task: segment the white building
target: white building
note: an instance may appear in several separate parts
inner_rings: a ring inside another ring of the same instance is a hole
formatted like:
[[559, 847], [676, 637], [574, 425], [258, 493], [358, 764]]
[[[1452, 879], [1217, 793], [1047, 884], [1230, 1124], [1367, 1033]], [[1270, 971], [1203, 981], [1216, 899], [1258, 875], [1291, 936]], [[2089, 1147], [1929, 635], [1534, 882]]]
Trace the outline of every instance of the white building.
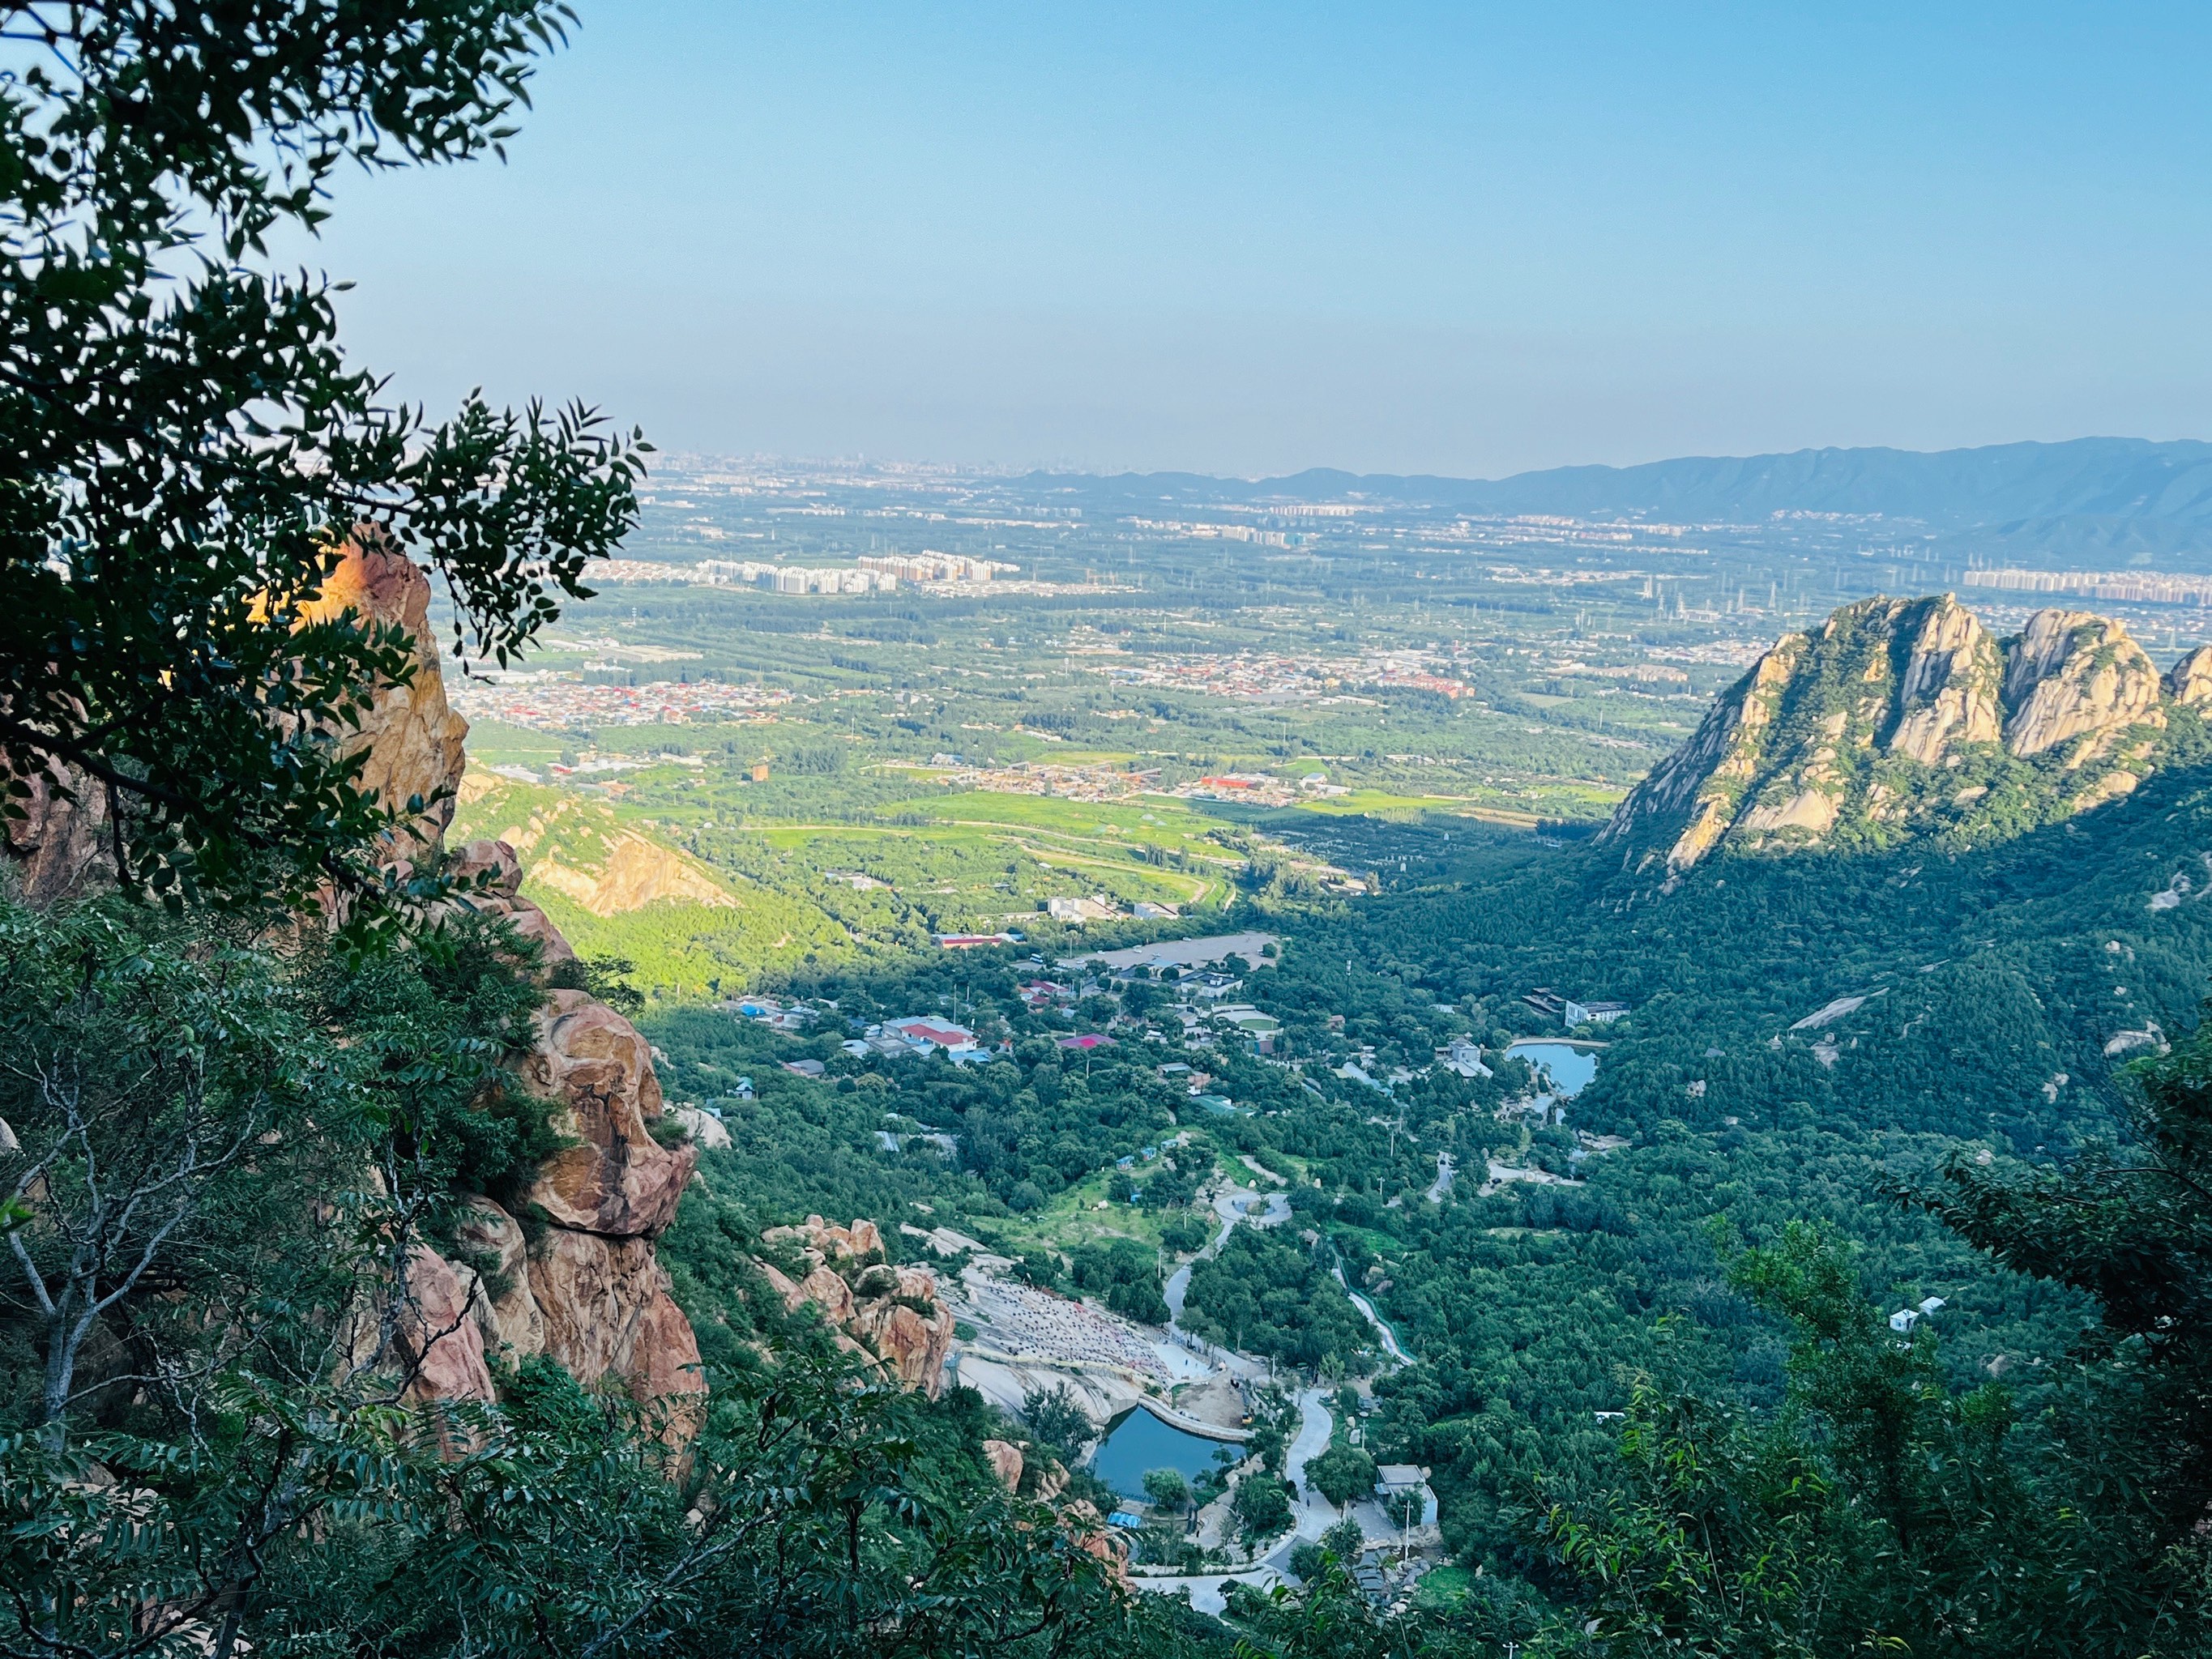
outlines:
[[1893, 1332], [1900, 1334], [1907, 1334], [1923, 1317], [1929, 1316], [1946, 1305], [1945, 1299], [1939, 1297], [1929, 1297], [1916, 1305], [1897, 1310], [1888, 1316], [1888, 1324]]
[[1483, 1060], [1483, 1048], [1464, 1036], [1455, 1037], [1447, 1047], [1435, 1050], [1437, 1065], [1466, 1079], [1489, 1078], [1494, 1074]]
[[1627, 1004], [1612, 1001], [1595, 1001], [1585, 1004], [1569, 999], [1564, 1000], [1561, 1012], [1562, 1023], [1571, 1027], [1588, 1024], [1608, 1024], [1623, 1018], [1632, 1011]]

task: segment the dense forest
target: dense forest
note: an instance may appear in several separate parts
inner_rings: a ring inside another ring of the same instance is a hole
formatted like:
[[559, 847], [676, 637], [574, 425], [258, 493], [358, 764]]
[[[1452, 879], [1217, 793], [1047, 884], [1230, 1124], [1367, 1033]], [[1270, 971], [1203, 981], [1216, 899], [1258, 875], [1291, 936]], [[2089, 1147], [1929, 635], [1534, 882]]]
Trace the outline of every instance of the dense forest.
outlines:
[[[1790, 1413], [1802, 1370], [1790, 1309], [1747, 1279], [1745, 1267], [1817, 1227], [1869, 1312], [1943, 1298], [1912, 1352], [1947, 1398], [1999, 1388], [2021, 1422], [2050, 1421], [2098, 1338], [2100, 1304], [2075, 1277], [2023, 1268], [1945, 1224], [1946, 1168], [2051, 1170], [2131, 1129], [2143, 1107], [2137, 1071], [2194, 1024], [2209, 963], [2200, 910], [2212, 810], [2203, 774], [2179, 768], [2106, 811], [1973, 853], [1726, 859], [1662, 895], [1597, 848], [1398, 830], [1418, 871], [1369, 900], [1253, 911], [1284, 934], [1280, 957], [1254, 967], [1244, 993], [1282, 1024], [1272, 1058], [1224, 1045], [1197, 1057], [1150, 1025], [1142, 982], [1093, 998], [1073, 1024], [1115, 1018], [1118, 1042], [1080, 1075], [1043, 1034], [1071, 1024], [1014, 994], [1027, 973], [1013, 950], [966, 957], [955, 992], [927, 971], [798, 977], [791, 984], [856, 1013], [950, 1007], [1008, 1046], [986, 1066], [854, 1061], [825, 1035], [799, 1045], [698, 1012], [650, 1016], [678, 1090], [708, 1095], [739, 1064], [762, 1079], [772, 1056], [808, 1047], [828, 1062], [823, 1082], [778, 1077], [734, 1115], [750, 1199], [776, 1215], [827, 1206], [916, 1220], [915, 1200], [1033, 1262], [1038, 1276], [1138, 1311], [1088, 1247], [1049, 1225], [1084, 1178], [1184, 1122], [1196, 1147], [1291, 1176], [1298, 1231], [1241, 1234], [1191, 1282], [1191, 1327], [1319, 1376], [1376, 1373], [1372, 1333], [1316, 1279], [1340, 1270], [1367, 1289], [1420, 1363], [1377, 1376], [1381, 1449], [1434, 1468], [1448, 1544], [1493, 1583], [1570, 1594], [1576, 1577], [1542, 1516], [1601, 1500], [1622, 1480], [1620, 1413], [1692, 1393], [1745, 1413]], [[1438, 1045], [1467, 1034], [1488, 1048], [1559, 1030], [1521, 999], [1540, 985], [1630, 1002], [1631, 1016], [1607, 1030], [1598, 1073], [1556, 1126], [1500, 1121], [1495, 1109], [1526, 1083], [1517, 1061], [1480, 1080], [1427, 1068]], [[1427, 1196], [1443, 1151], [1464, 1169], [1493, 1155], [1565, 1179], [1463, 1185], [1440, 1203]], [[1201, 1116], [1157, 1080], [1160, 1066], [1199, 1058], [1243, 1112]], [[886, 1113], [952, 1133], [958, 1155], [872, 1145]], [[1336, 1076], [1337, 1061], [1363, 1054], [1370, 1076], [1425, 1071], [1384, 1092]], [[1111, 1225], [1158, 1244], [1164, 1217], [1139, 1198]]]

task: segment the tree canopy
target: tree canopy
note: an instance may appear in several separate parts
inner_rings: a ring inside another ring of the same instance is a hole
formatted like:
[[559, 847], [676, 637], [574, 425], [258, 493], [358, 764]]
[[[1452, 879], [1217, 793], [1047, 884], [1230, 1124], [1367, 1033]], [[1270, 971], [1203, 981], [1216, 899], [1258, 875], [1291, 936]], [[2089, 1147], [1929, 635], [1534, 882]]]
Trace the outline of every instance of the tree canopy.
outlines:
[[0, 100], [0, 728], [6, 812], [19, 821], [40, 790], [85, 799], [125, 884], [176, 902], [288, 901], [331, 880], [374, 885], [368, 849], [377, 831], [421, 805], [365, 798], [342, 742], [378, 684], [408, 681], [414, 661], [398, 631], [350, 612], [318, 617], [312, 608], [348, 538], [368, 537], [416, 557], [441, 575], [453, 599], [456, 647], [506, 662], [580, 586], [584, 562], [611, 549], [633, 521], [642, 449], [583, 405], [498, 411], [474, 396], [444, 420], [386, 398], [382, 380], [350, 362], [338, 343], [337, 281], [279, 269], [268, 251], [273, 233], [319, 227], [337, 172], [454, 162], [501, 152], [537, 62], [574, 21], [561, 0], [218, 0], [182, 9], [152, 0], [9, 8], [1, 33], [9, 67]]

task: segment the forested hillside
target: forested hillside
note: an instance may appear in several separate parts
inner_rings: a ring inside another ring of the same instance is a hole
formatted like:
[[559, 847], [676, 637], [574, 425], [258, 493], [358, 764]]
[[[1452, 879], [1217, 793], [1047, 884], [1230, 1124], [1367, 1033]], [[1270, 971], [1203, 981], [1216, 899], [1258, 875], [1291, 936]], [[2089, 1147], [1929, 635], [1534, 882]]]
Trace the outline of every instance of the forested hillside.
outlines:
[[[1110, 1289], [1111, 1273], [1086, 1281], [1087, 1237], [1161, 1241], [1182, 1202], [1171, 1184], [1085, 1231], [1074, 1222], [1105, 1188], [1097, 1172], [1182, 1118], [1220, 1158], [1255, 1158], [1293, 1176], [1292, 1207], [1321, 1240], [1313, 1250], [1255, 1237], [1192, 1280], [1193, 1327], [1324, 1375], [1377, 1369], [1371, 1333], [1313, 1281], [1316, 1261], [1364, 1285], [1420, 1363], [1377, 1378], [1383, 1450], [1433, 1468], [1449, 1546], [1506, 1583], [1561, 1584], [1534, 1522], [1547, 1503], [1607, 1491], [1640, 1371], [1757, 1408], [1779, 1406], [1790, 1373], [1790, 1327], [1730, 1279], [1734, 1253], [1814, 1223], [1855, 1246], [1858, 1292], [1874, 1308], [1944, 1298], [1930, 1332], [1937, 1376], [1960, 1391], [2000, 1380], [2030, 1417], [2097, 1316], [2090, 1297], [2000, 1266], [1917, 1206], [1959, 1151], [2046, 1166], [2100, 1138], [2126, 1134], [2134, 1086], [2123, 1069], [2191, 1027], [2212, 973], [2212, 772], [2187, 765], [2157, 773], [2132, 797], [1990, 848], [1717, 857], [1662, 894], [1600, 847], [1547, 848], [1507, 834], [1428, 842], [1428, 868], [1368, 900], [1277, 909], [1282, 954], [1249, 978], [1246, 994], [1283, 1025], [1273, 1059], [1212, 1051], [1212, 1085], [1253, 1113], [1206, 1120], [1152, 1081], [1158, 1066], [1192, 1056], [1152, 1025], [1141, 982], [1085, 1005], [1088, 1020], [1115, 1018], [1121, 1045], [1085, 1079], [1036, 1036], [1066, 1025], [1020, 1001], [1013, 952], [969, 956], [950, 996], [923, 975], [860, 970], [795, 981], [862, 1020], [905, 1006], [957, 1006], [1014, 1048], [987, 1066], [883, 1067], [812, 1039], [824, 1080], [780, 1077], [730, 1117], [738, 1151], [708, 1158], [707, 1175], [771, 1219], [836, 1205], [925, 1227], [945, 1218], [1033, 1259], [1045, 1279]], [[1521, 1000], [1540, 986], [1631, 1004], [1559, 1127], [1500, 1121], [1492, 1111], [1528, 1075], [1513, 1061], [1486, 1081], [1428, 1071], [1436, 1048], [1463, 1033], [1498, 1056], [1509, 1037], [1559, 1030]], [[797, 1047], [695, 1015], [656, 1023], [681, 1090], [706, 1097]], [[957, 1168], [918, 1146], [894, 1155], [872, 1146], [878, 1127], [902, 1120], [954, 1134]], [[1334, 1072], [1357, 1056], [1371, 1076], [1417, 1073], [1384, 1094]], [[1432, 1196], [1440, 1151], [1463, 1172], [1451, 1194]], [[1482, 1182], [1489, 1158], [1537, 1178]]]

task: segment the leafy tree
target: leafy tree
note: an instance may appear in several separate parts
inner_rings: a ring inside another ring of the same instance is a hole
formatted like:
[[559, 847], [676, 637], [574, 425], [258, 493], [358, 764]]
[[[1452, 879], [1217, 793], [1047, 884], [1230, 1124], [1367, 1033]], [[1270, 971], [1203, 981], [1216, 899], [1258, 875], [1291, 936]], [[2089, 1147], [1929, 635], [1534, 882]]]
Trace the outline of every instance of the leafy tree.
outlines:
[[1288, 1487], [1279, 1477], [1262, 1473], [1246, 1474], [1236, 1486], [1231, 1505], [1247, 1540], [1255, 1540], [1276, 1534], [1291, 1525], [1292, 1511]]
[[1391, 1495], [1387, 1502], [1386, 1509], [1391, 1521], [1401, 1528], [1409, 1528], [1419, 1524], [1425, 1508], [1425, 1499], [1417, 1492], [1398, 1492]]
[[1357, 1563], [1365, 1548], [1364, 1534], [1357, 1521], [1347, 1517], [1333, 1525], [1324, 1532], [1322, 1540], [1323, 1547], [1334, 1554], [1339, 1561], [1349, 1564]]
[[1162, 1297], [1158, 1261], [1154, 1251], [1135, 1240], [1119, 1237], [1106, 1243], [1083, 1246], [1072, 1253], [1073, 1281], [1079, 1289], [1098, 1297], [1109, 1309], [1133, 1319], [1154, 1324], [1166, 1324], [1170, 1313]]
[[1048, 1389], [1032, 1391], [1024, 1397], [1022, 1414], [1033, 1436], [1054, 1449], [1064, 1462], [1073, 1466], [1098, 1436], [1097, 1426], [1065, 1383], [1056, 1383]]
[[1154, 1505], [1164, 1510], [1180, 1510], [1187, 1509], [1192, 1501], [1192, 1493], [1188, 1482], [1178, 1470], [1163, 1468], [1147, 1471], [1143, 1477], [1143, 1485], [1148, 1498]]
[[2112, 1456], [2093, 1464], [2068, 1445], [2091, 1425], [2065, 1421], [2105, 1391], [2094, 1374], [2052, 1399], [2057, 1445], [2039, 1449], [2003, 1386], [1990, 1382], [1960, 1395], [1942, 1385], [1935, 1336], [1926, 1323], [1900, 1340], [1864, 1295], [1848, 1251], [1818, 1231], [1800, 1227], [1735, 1265], [1737, 1283], [1790, 1319], [1796, 1331], [1786, 1409], [1768, 1419], [1647, 1382], [1637, 1388], [1622, 1447], [1626, 1486], [1601, 1505], [1558, 1504], [1547, 1522], [1555, 1549], [1590, 1593], [1605, 1652], [1826, 1653], [1860, 1645], [1959, 1655], [2053, 1650], [2116, 1656], [2194, 1652], [2206, 1582], [2200, 1540], [2191, 1538], [2147, 1559], [2138, 1502], [2118, 1475], [2140, 1456], [2125, 1431], [2100, 1435]]
[[2133, 1111], [2135, 1136], [2124, 1146], [2099, 1140], [2057, 1170], [1960, 1152], [1947, 1164], [1945, 1187], [1925, 1199], [1943, 1222], [2018, 1273], [2074, 1287], [2094, 1298], [2100, 1317], [2092, 1337], [2096, 1397], [2082, 1403], [2104, 1428], [2077, 1422], [2068, 1449], [2107, 1465], [2142, 1511], [2143, 1532], [2130, 1542], [2138, 1571], [2150, 1571], [2162, 1551], [2201, 1538], [2201, 1520], [2212, 1507], [2212, 1021], [2204, 1022], [2168, 1055], [2130, 1068], [2141, 1091]]
[[628, 1017], [635, 1018], [645, 1007], [645, 995], [633, 985], [629, 977], [636, 972], [635, 963], [626, 957], [611, 954], [599, 954], [557, 963], [548, 975], [548, 983], [558, 988], [581, 989]]
[[1178, 1254], [1189, 1254], [1201, 1249], [1211, 1236], [1211, 1231], [1205, 1216], [1187, 1210], [1170, 1215], [1164, 1224], [1161, 1231], [1162, 1242], [1167, 1249]]
[[559, 41], [572, 15], [560, 0], [229, 0], [181, 9], [150, 0], [100, 0], [19, 12], [9, 27], [28, 47], [0, 100], [1, 198], [10, 228], [0, 258], [0, 468], [10, 506], [0, 524], [0, 763], [14, 818], [34, 790], [77, 797], [128, 886], [174, 901], [295, 902], [331, 879], [375, 891], [374, 837], [432, 804], [368, 799], [341, 743], [380, 681], [406, 682], [414, 658], [397, 630], [315, 606], [348, 537], [415, 555], [441, 574], [453, 599], [457, 646], [506, 662], [556, 611], [555, 593], [580, 597], [584, 561], [612, 547], [634, 521], [641, 445], [609, 435], [590, 410], [495, 411], [474, 396], [443, 422], [384, 400], [380, 380], [349, 364], [337, 343], [333, 284], [282, 271], [266, 251], [273, 233], [319, 227], [337, 170], [459, 161], [501, 150], [539, 52]]
[[1306, 1480], [1328, 1501], [1340, 1509], [1372, 1492], [1376, 1478], [1375, 1462], [1363, 1449], [1347, 1445], [1333, 1445], [1318, 1456], [1310, 1460], [1305, 1466]]

